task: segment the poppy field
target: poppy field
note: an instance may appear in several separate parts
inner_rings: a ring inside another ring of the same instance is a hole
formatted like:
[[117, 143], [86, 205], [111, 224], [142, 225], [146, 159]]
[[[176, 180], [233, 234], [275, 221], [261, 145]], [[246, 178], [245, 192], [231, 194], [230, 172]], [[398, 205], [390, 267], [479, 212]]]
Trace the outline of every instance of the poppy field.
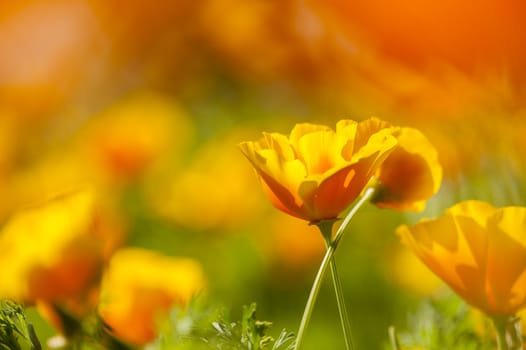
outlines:
[[517, 0], [490, 0], [471, 5], [446, 0], [441, 2], [309, 0], [256, 0], [154, 1], [54, 0], [0, 3], [0, 349], [144, 350], [375, 350], [516, 350], [526, 348], [526, 137], [526, 5]]

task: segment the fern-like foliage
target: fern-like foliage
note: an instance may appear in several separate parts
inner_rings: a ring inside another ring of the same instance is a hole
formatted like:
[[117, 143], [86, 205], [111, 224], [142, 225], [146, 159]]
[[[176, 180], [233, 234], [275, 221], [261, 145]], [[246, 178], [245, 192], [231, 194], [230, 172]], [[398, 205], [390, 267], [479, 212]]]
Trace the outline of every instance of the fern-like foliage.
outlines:
[[148, 350], [289, 350], [293, 348], [295, 337], [293, 333], [284, 330], [275, 338], [267, 333], [272, 324], [272, 322], [256, 320], [256, 304], [254, 303], [249, 306], [244, 306], [241, 321], [230, 322], [219, 311], [205, 311], [194, 305], [184, 312], [178, 310], [174, 310], [168, 329], [164, 330], [156, 342], [147, 347]]
[[29, 348], [32, 350], [41, 350], [41, 346], [32, 326], [26, 319], [23, 307], [15, 302], [8, 300], [0, 300], [0, 350], [20, 350]]
[[451, 294], [437, 299], [427, 300], [421, 304], [417, 311], [409, 317], [409, 331], [398, 333], [392, 326], [391, 331], [391, 344], [385, 346], [386, 350], [424, 349], [429, 350], [495, 350], [495, 342], [491, 322], [480, 312], [476, 311], [455, 295]]

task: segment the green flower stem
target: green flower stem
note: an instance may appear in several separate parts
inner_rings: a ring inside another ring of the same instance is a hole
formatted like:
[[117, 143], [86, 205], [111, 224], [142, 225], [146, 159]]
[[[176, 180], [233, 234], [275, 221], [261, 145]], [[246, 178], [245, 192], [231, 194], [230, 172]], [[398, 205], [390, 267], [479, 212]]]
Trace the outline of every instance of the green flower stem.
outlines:
[[34, 329], [32, 323], [27, 323], [27, 328], [28, 334], [31, 344], [31, 350], [42, 350], [42, 347]]
[[363, 194], [356, 204], [353, 206], [344, 219], [342, 223], [338, 229], [332, 241], [332, 245], [337, 247], [342, 237], [344, 232], [345, 232], [350, 221], [354, 216], [358, 210], [362, 207], [364, 203], [370, 200], [373, 196], [375, 191], [375, 187], [370, 187], [365, 190]]
[[520, 323], [520, 318], [513, 316], [496, 316], [492, 318], [495, 327], [497, 340], [497, 350], [522, 350], [522, 337]]
[[497, 342], [497, 349], [500, 350], [508, 350], [508, 346], [507, 346], [505, 330], [496, 324], [495, 325], [496, 334]]
[[[351, 330], [350, 321], [346, 307], [341, 283], [336, 265], [334, 256], [329, 262], [334, 289], [343, 333], [347, 350], [353, 350], [352, 334]], [[323, 235], [327, 250], [330, 247], [332, 238], [332, 230], [335, 220], [328, 220], [317, 223], [317, 225]]]
[[350, 321], [345, 302], [341, 282], [337, 270], [335, 260], [331, 258], [330, 265], [332, 278], [337, 302], [341, 325], [343, 330], [346, 347], [347, 350], [352, 350], [354, 349], [352, 337], [351, 326]]
[[395, 327], [394, 326], [390, 326], [388, 329], [389, 339], [393, 350], [401, 350], [401, 347], [399, 343]]
[[328, 266], [331, 260], [335, 250], [335, 246], [331, 245], [327, 250], [323, 259], [320, 266], [312, 286], [304, 311], [303, 315], [298, 332], [295, 345], [294, 350], [299, 350], [303, 339], [304, 333], [310, 319], [316, 299]]
[[328, 247], [319, 268], [312, 286], [299, 328], [295, 345], [294, 350], [299, 350], [301, 346], [306, 328], [309, 322], [317, 296], [328, 267], [332, 259], [343, 234], [352, 218], [363, 204], [371, 198], [374, 192], [374, 188], [368, 188], [359, 200], [351, 209], [338, 229], [331, 243]]

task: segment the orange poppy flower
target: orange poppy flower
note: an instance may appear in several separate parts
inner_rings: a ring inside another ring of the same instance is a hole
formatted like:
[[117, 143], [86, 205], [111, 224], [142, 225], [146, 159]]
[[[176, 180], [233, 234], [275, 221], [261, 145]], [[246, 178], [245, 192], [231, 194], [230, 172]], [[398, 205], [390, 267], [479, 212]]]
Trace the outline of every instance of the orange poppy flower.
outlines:
[[183, 306], [187, 304], [192, 296], [204, 287], [204, 276], [200, 266], [194, 260], [164, 256], [156, 252], [138, 248], [125, 248], [116, 252], [112, 258], [108, 269], [104, 275], [101, 287], [100, 303], [98, 311], [104, 321], [118, 338], [126, 342], [137, 344], [145, 344], [155, 339], [159, 322], [167, 317], [169, 309], [174, 306]]
[[458, 294], [466, 301], [489, 315], [512, 315], [526, 305], [526, 207], [506, 207], [498, 209], [484, 202], [476, 201], [465, 201], [454, 206], [447, 210], [445, 216], [432, 220], [424, 220], [411, 227], [404, 225], [398, 228], [397, 232], [404, 243], [411, 247], [420, 259], [437, 275], [441, 278]]
[[362, 191], [383, 161], [398, 143], [392, 135], [393, 129], [389, 127], [380, 127], [386, 124], [374, 117], [359, 123], [351, 120], [343, 120], [338, 122], [335, 130], [323, 125], [307, 124], [297, 124], [288, 137], [278, 133], [264, 133], [263, 138], [255, 142], [244, 142], [240, 144], [242, 151], [257, 171], [267, 195], [274, 206], [286, 213], [311, 222], [315, 222], [326, 219], [334, 219], [351, 204]]
[[442, 168], [439, 162], [437, 151], [424, 135], [416, 129], [403, 127], [398, 129], [394, 134], [397, 138], [398, 145], [382, 164], [377, 175], [379, 185], [373, 201], [378, 207], [402, 210], [421, 211], [425, 209], [426, 200], [438, 192], [442, 179]]

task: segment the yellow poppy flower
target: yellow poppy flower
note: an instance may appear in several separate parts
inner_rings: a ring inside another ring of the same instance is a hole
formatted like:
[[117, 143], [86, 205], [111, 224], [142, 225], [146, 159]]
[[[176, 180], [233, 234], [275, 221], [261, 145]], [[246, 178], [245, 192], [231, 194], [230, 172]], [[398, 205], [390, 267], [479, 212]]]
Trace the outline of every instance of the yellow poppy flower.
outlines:
[[380, 165], [397, 143], [396, 139], [391, 134], [393, 130], [389, 127], [382, 127], [386, 123], [374, 118], [359, 122], [344, 120], [338, 122], [335, 130], [323, 125], [307, 124], [297, 124], [288, 137], [278, 133], [264, 133], [263, 138], [255, 142], [244, 142], [240, 144], [241, 150], [256, 169], [267, 195], [274, 206], [289, 214], [311, 222], [327, 219], [334, 219], [352, 203], [365, 187]]
[[103, 278], [101, 288], [100, 303], [98, 311], [104, 321], [118, 338], [126, 342], [137, 344], [145, 344], [156, 338], [158, 323], [166, 317], [170, 308], [177, 305], [182, 306], [186, 305], [192, 296], [204, 287], [204, 277], [201, 268], [194, 260], [164, 256], [156, 252], [138, 248], [124, 248], [115, 253]]
[[454, 206], [447, 210], [444, 216], [433, 220], [424, 220], [411, 227], [404, 225], [396, 230], [402, 241], [413, 249], [418, 256], [430, 269], [447, 283], [452, 289], [469, 303], [490, 315], [512, 315], [526, 305], [526, 207], [506, 207], [498, 209], [484, 202], [476, 201], [465, 201]]
[[66, 194], [48, 201], [38, 206], [27, 209], [16, 214], [7, 222], [0, 233], [0, 269], [2, 273], [2, 282], [0, 286], [0, 297], [14, 299], [18, 301], [33, 303], [38, 300], [53, 302], [61, 302], [85, 292], [88, 288], [96, 283], [104, 260], [111, 248], [107, 246], [108, 239], [99, 235], [102, 223], [93, 191], [83, 190]]
[[401, 210], [421, 211], [425, 209], [426, 200], [438, 192], [442, 179], [442, 168], [439, 162], [437, 151], [424, 135], [416, 129], [403, 127], [397, 130], [394, 134], [397, 138], [398, 145], [382, 164], [377, 175], [379, 183], [373, 202], [379, 207]]

